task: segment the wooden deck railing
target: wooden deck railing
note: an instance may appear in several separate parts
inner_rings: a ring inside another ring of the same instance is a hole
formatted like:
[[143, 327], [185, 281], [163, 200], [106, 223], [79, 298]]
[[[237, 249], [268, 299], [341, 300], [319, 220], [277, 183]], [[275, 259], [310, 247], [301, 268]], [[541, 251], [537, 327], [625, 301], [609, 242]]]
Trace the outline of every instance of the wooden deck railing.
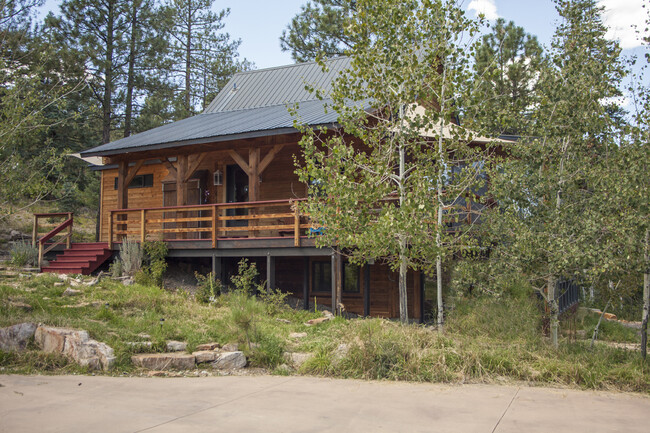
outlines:
[[120, 241], [127, 237], [143, 242], [150, 239], [163, 240], [212, 240], [212, 248], [217, 248], [219, 238], [262, 238], [288, 236], [294, 237], [294, 246], [300, 246], [301, 231], [312, 227], [306, 216], [300, 214], [296, 205], [301, 199], [293, 200], [276, 200], [252, 202], [208, 204], [203, 205], [111, 210], [109, 214], [108, 229], [108, 242], [111, 249], [113, 242]]
[[[67, 248], [71, 248], [71, 241], [73, 225], [73, 213], [40, 213], [34, 215], [32, 235], [32, 246], [38, 246], [38, 267], [42, 268], [43, 256], [57, 246], [65, 242]], [[45, 227], [54, 227], [53, 229], [39, 238], [39, 230]], [[63, 235], [54, 242], [51, 242], [49, 246], [45, 247], [46, 243], [50, 241], [59, 234]], [[61, 223], [53, 222], [62, 218], [67, 218]], [[39, 222], [42, 220], [47, 220], [46, 223]], [[65, 229], [66, 233], [62, 233]]]

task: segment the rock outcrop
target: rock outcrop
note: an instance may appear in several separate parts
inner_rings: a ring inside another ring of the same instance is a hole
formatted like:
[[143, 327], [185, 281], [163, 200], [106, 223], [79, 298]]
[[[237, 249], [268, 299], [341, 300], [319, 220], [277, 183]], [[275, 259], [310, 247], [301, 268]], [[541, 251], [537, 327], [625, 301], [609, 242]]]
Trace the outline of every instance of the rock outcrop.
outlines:
[[36, 343], [44, 352], [51, 353], [60, 353], [82, 366], [86, 366], [91, 369], [97, 369], [109, 370], [112, 366], [115, 360], [113, 349], [107, 345], [90, 338], [87, 331], [67, 328], [59, 328], [44, 326], [39, 326], [36, 330], [34, 335]]
[[22, 323], [0, 329], [0, 349], [6, 352], [19, 351], [25, 350], [28, 343], [34, 336], [37, 326], [35, 323]]

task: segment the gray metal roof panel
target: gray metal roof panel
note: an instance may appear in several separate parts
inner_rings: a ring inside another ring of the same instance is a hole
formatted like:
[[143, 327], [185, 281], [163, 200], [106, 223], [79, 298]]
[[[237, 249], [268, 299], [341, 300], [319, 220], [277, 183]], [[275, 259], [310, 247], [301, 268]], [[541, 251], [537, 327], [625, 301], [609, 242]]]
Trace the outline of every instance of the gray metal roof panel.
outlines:
[[328, 70], [324, 72], [319, 64], [312, 62], [236, 73], [205, 110], [205, 114], [210, 113], [263, 107], [291, 103], [315, 100], [317, 96], [305, 89], [306, 84], [328, 92], [331, 88], [331, 84], [338, 74], [349, 66], [351, 60], [347, 57], [340, 57], [326, 61]]
[[[82, 152], [82, 156], [98, 156], [144, 150], [153, 146], [163, 147], [170, 145], [196, 144], [197, 140], [202, 142], [221, 141], [220, 138], [231, 137], [251, 132], [290, 129], [297, 132], [293, 127], [294, 117], [289, 113], [287, 104], [242, 110], [199, 114], [192, 117], [168, 124]], [[332, 110], [325, 111], [325, 104], [331, 101], [326, 100], [305, 101], [299, 104], [297, 114], [301, 122], [314, 126], [335, 123], [338, 115]]]

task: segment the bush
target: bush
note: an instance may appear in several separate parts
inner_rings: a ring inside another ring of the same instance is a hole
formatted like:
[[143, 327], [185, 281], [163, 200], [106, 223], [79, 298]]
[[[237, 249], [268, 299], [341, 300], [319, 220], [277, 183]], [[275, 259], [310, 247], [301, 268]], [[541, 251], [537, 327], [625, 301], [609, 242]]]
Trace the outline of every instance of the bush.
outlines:
[[38, 249], [32, 246], [30, 242], [22, 241], [15, 242], [12, 247], [10, 252], [11, 262], [14, 265], [18, 267], [23, 267], [29, 265], [33, 266], [37, 265], [38, 261]]
[[167, 245], [161, 241], [156, 241], [154, 242], [145, 242], [141, 245], [143, 252], [144, 267], [136, 275], [136, 282], [145, 285], [154, 285], [162, 288], [163, 276], [167, 268], [166, 258], [168, 251]]
[[257, 291], [262, 292], [264, 289], [264, 284], [256, 284], [259, 275], [255, 263], [249, 263], [247, 259], [242, 259], [239, 263], [238, 274], [232, 277], [231, 281], [236, 290], [244, 292], [250, 295], [254, 295]]
[[119, 258], [122, 275], [134, 276], [141, 268], [142, 266], [144, 255], [143, 249], [139, 243], [125, 239], [122, 243]]
[[216, 301], [218, 296], [221, 294], [223, 286], [220, 280], [216, 279], [212, 272], [211, 272], [204, 276], [197, 272], [194, 273], [197, 280], [197, 286], [196, 299], [205, 303], [211, 303]]
[[240, 334], [240, 340], [244, 340], [250, 350], [250, 345], [251, 337], [255, 331], [255, 324], [258, 319], [264, 312], [264, 305], [251, 296], [246, 292], [239, 290], [228, 295], [231, 310], [230, 315], [231, 322], [236, 326]]

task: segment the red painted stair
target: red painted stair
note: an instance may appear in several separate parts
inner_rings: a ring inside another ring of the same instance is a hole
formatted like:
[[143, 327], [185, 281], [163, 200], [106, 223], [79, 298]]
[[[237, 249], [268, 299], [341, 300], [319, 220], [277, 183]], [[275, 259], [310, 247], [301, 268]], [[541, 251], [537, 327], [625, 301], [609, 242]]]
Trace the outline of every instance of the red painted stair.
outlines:
[[108, 243], [73, 243], [70, 249], [66, 249], [63, 253], [58, 255], [55, 260], [51, 261], [48, 266], [42, 268], [42, 272], [65, 274], [78, 274], [89, 275], [111, 257], [112, 252], [108, 247]]

